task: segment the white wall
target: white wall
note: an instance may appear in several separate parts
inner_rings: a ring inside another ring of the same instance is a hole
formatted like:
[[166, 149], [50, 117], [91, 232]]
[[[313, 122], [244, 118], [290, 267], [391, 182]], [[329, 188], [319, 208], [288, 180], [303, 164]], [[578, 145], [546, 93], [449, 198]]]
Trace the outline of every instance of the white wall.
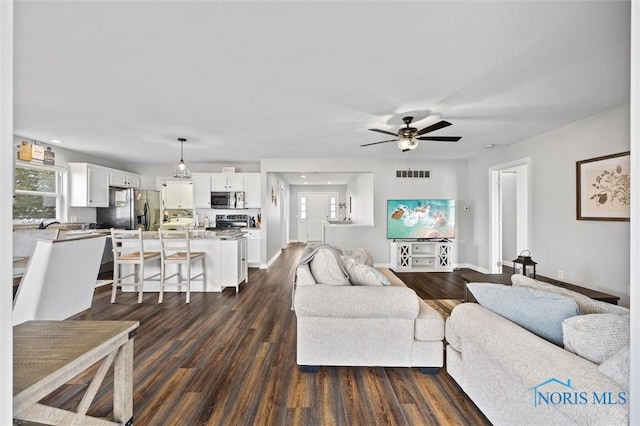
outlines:
[[513, 265], [510, 261], [516, 258], [518, 254], [517, 247], [518, 211], [517, 206], [517, 174], [512, 172], [500, 172], [500, 180], [502, 199], [502, 260], [509, 266]]
[[355, 223], [359, 224], [374, 225], [373, 175], [370, 173], [360, 173], [347, 185], [347, 197], [349, 197], [349, 202], [347, 206], [348, 217]]
[[632, 205], [631, 214], [632, 218], [631, 227], [631, 248], [629, 257], [631, 264], [630, 272], [631, 280], [631, 338], [630, 411], [630, 425], [640, 425], [640, 261], [640, 226], [638, 222], [640, 218], [640, 181], [638, 177], [640, 173], [640, 2], [634, 1], [631, 5], [631, 91], [630, 96], [631, 102], [630, 113], [631, 121], [630, 125], [631, 137], [631, 201]]
[[531, 157], [530, 178], [530, 231], [529, 246], [539, 274], [555, 278], [559, 269], [564, 271], [565, 281], [620, 296], [622, 305], [629, 306], [629, 222], [576, 221], [576, 191], [575, 168], [576, 161], [629, 150], [629, 105], [627, 104], [524, 141], [502, 148], [497, 148], [469, 161], [468, 190], [474, 206], [472, 241], [478, 245], [466, 254], [467, 262], [489, 270], [490, 213], [489, 208], [489, 167], [527, 157]]
[[[12, 142], [13, 116], [13, 0], [0, 1], [0, 184], [2, 189], [0, 193], [0, 235], [7, 236], [11, 235], [12, 230], [13, 172], [13, 146]], [[12, 372], [13, 356], [12, 321], [12, 306], [13, 295], [11, 286], [5, 284], [12, 282], [10, 260], [12, 256], [12, 238], [2, 238], [0, 242], [0, 280], [3, 284], [0, 289], [0, 424], [5, 425], [12, 424], [13, 378]]]
[[[265, 248], [260, 252], [265, 254], [265, 258], [261, 259], [261, 264], [265, 260], [269, 262], [278, 255], [283, 247], [282, 235], [286, 235], [286, 228], [287, 224], [285, 219], [289, 217], [286, 213], [287, 203], [283, 197], [282, 192], [290, 193], [290, 187], [286, 181], [277, 173], [265, 173], [266, 190], [262, 206], [262, 234], [266, 233], [266, 240], [261, 241]], [[272, 189], [276, 197], [276, 201], [272, 201]]]

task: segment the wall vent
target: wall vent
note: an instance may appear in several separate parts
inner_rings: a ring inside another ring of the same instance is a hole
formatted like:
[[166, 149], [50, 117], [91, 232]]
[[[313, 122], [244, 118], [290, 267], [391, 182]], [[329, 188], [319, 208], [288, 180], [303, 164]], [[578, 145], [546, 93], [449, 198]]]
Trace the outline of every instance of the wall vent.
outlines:
[[399, 178], [429, 178], [430, 176], [430, 171], [426, 170], [397, 170], [396, 173], [396, 177]]

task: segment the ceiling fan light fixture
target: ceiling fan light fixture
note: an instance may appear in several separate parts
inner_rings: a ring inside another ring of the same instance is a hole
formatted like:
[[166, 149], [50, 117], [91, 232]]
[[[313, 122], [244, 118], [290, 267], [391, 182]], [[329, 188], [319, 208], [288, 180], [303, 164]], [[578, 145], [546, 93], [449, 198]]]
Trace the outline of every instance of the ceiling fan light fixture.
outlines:
[[186, 140], [185, 138], [177, 138], [181, 145], [181, 156], [180, 160], [174, 168], [173, 177], [177, 178], [186, 179], [190, 179], [191, 177], [190, 169], [183, 159], [183, 145]]
[[397, 145], [399, 149], [403, 151], [415, 149], [418, 145], [419, 141], [413, 138], [402, 138], [398, 140]]

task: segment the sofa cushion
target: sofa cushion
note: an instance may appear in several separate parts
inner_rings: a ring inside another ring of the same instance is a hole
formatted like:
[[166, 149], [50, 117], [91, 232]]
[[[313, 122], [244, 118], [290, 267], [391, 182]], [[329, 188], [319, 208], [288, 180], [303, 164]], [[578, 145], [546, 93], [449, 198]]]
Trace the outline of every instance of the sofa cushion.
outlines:
[[341, 259], [331, 250], [323, 248], [318, 250], [310, 263], [310, 269], [314, 279], [318, 283], [333, 285], [350, 285], [349, 278], [346, 271], [343, 267]]
[[343, 260], [354, 259], [358, 263], [364, 264], [369, 266], [373, 266], [373, 259], [371, 253], [367, 249], [363, 248], [349, 248], [347, 249], [339, 249], [343, 256]]
[[528, 287], [551, 292], [557, 294], [563, 295], [572, 298], [576, 303], [581, 314], [606, 313], [621, 315], [625, 315], [630, 313], [629, 309], [620, 306], [605, 302], [594, 300], [586, 296], [567, 289], [544, 282], [536, 280], [520, 274], [513, 274], [511, 280], [513, 285], [519, 287]]
[[630, 345], [630, 316], [624, 316], [612, 314], [587, 314], [565, 319], [562, 324], [564, 348], [578, 355], [595, 363], [600, 364], [612, 357], [621, 349]]
[[500, 284], [484, 283], [470, 283], [466, 285], [480, 305], [506, 318], [542, 338], [559, 346], [563, 345], [562, 321], [566, 318], [578, 315], [577, 304], [571, 299], [564, 296], [530, 288], [505, 286]]
[[353, 285], [390, 285], [389, 280], [379, 271], [371, 266], [362, 263], [358, 263], [353, 259], [348, 259], [345, 264], [349, 277], [350, 283]]
[[419, 312], [419, 299], [414, 291], [406, 287], [382, 286], [347, 286], [339, 288], [329, 285], [318, 283], [317, 285], [301, 287], [297, 289], [294, 302], [297, 317], [351, 318], [389, 318], [415, 320]]
[[439, 341], [444, 339], [444, 320], [440, 313], [420, 299], [419, 302], [419, 306], [420, 310], [415, 322], [415, 339], [422, 341]]
[[599, 371], [616, 381], [621, 387], [627, 391], [629, 390], [630, 374], [630, 346], [626, 346], [618, 351], [618, 352], [599, 366]]
[[317, 284], [312, 274], [310, 269], [309, 264], [302, 264], [297, 267], [296, 272], [296, 286], [304, 286]]

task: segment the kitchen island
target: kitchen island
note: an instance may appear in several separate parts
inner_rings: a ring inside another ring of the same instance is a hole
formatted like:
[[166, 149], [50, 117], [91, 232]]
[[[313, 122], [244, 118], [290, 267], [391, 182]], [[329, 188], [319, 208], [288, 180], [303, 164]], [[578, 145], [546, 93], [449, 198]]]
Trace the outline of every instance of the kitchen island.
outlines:
[[[247, 245], [247, 237], [243, 232], [233, 231], [217, 231], [191, 230], [191, 250], [205, 252], [206, 281], [192, 281], [191, 286], [191, 292], [220, 292], [226, 288], [234, 287], [238, 293], [241, 281], [248, 283]], [[145, 251], [161, 251], [160, 243], [157, 231], [145, 231], [143, 234]], [[160, 261], [145, 264], [145, 276], [152, 276], [160, 273]], [[144, 292], [159, 292], [159, 280], [145, 280], [144, 287]], [[133, 272], [133, 265], [123, 265], [123, 276]], [[197, 275], [202, 271], [198, 262], [193, 265], [193, 275]], [[126, 286], [126, 278], [122, 290], [126, 292], [135, 290], [132, 286]], [[174, 265], [167, 266], [167, 275], [173, 274], [171, 267], [178, 268]], [[165, 288], [165, 292], [178, 291], [169, 286]]]

